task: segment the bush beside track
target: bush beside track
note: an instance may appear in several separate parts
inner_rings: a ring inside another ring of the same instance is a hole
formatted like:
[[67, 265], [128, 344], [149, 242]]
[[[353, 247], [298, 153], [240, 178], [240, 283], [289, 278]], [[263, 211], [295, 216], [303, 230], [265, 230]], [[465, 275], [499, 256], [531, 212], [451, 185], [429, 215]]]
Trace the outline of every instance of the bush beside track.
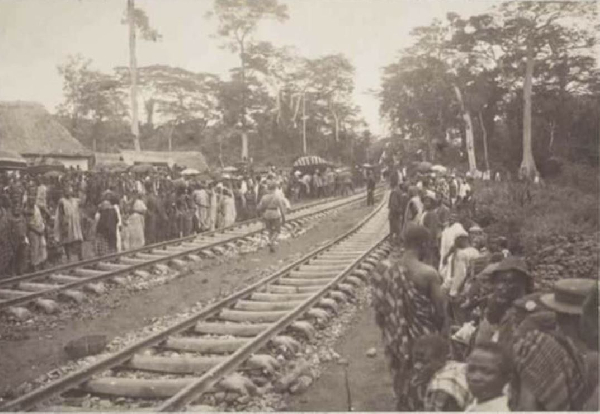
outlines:
[[560, 179], [541, 185], [527, 184], [516, 182], [476, 182], [474, 191], [477, 209], [475, 221], [481, 225], [492, 239], [501, 235], [508, 239], [510, 249], [514, 254], [526, 256], [529, 266], [539, 287], [550, 287], [556, 279], [577, 277], [582, 278], [598, 278], [600, 244], [599, 240], [598, 193], [590, 191], [597, 180], [595, 169], [592, 177], [577, 170], [572, 174], [562, 174]]

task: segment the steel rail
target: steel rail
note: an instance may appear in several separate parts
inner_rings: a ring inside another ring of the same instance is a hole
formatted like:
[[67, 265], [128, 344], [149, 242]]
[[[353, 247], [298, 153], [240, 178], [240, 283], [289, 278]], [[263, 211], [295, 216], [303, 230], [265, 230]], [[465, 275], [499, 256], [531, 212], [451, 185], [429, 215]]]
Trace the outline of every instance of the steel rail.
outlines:
[[[43, 386], [27, 394], [1, 405], [0, 410], [4, 412], [27, 411], [32, 409], [38, 404], [66, 391], [84, 383], [96, 375], [125, 363], [131, 359], [135, 354], [147, 348], [159, 345], [175, 334], [183, 332], [194, 326], [197, 322], [215, 316], [222, 310], [229, 307], [239, 300], [247, 297], [261, 288], [289, 273], [294, 269], [308, 262], [315, 257], [351, 236], [366, 224], [384, 205], [383, 200], [378, 207], [349, 231], [325, 245], [310, 252], [299, 259], [257, 282], [211, 305], [192, 316], [162, 331], [141, 340], [126, 347], [120, 351], [80, 370], [72, 373], [56, 381]], [[340, 278], [336, 278], [334, 283], [330, 283], [326, 286], [327, 290], [339, 283]], [[358, 260], [348, 267], [344, 275], [355, 267]], [[312, 303], [322, 296], [315, 295], [308, 300]], [[361, 255], [361, 259], [376, 247], [375, 246]], [[232, 366], [228, 365], [222, 369], [230, 370]], [[204, 374], [199, 380], [207, 381]], [[297, 309], [301, 309], [305, 309], [304, 305], [300, 305]], [[179, 404], [178, 401], [168, 403]], [[260, 336], [261, 341], [266, 337]], [[286, 326], [282, 326], [276, 333]], [[378, 244], [384, 241], [385, 237]]]
[[[225, 376], [233, 372], [254, 353], [262, 348], [271, 339], [286, 328], [313, 306], [352, 271], [368, 254], [379, 246], [387, 238], [386, 234], [375, 244], [359, 256], [322, 289], [306, 300], [269, 328], [264, 331], [247, 344], [243, 346], [235, 352], [226, 360], [212, 368], [158, 407], [157, 411], [180, 411], [187, 405], [195, 400], [211, 388]], [[358, 225], [361, 227], [382, 208], [383, 203], [363, 221]], [[353, 228], [352, 233], [344, 236], [346, 238], [355, 233], [359, 228]], [[340, 239], [333, 244], [340, 244]]]
[[[26, 304], [37, 299], [75, 288], [106, 279], [111, 278], [127, 273], [182, 257], [197, 253], [201, 251], [218, 247], [224, 244], [230, 243], [236, 240], [249, 237], [256, 234], [260, 233], [265, 229], [261, 228], [232, 238], [213, 242], [207, 245], [191, 248], [188, 250], [180, 252], [174, 252], [167, 256], [157, 257], [156, 259], [144, 261], [143, 263], [127, 265], [128, 268], [112, 270], [96, 276], [83, 277], [79, 280], [60, 285], [55, 288], [31, 293], [25, 296], [0, 301], [0, 310], [15, 306]], [[362, 201], [365, 196], [355, 197], [346, 201], [338, 200], [338, 202], [332, 201], [333, 206], [314, 212], [310, 212], [290, 220], [293, 221], [301, 220], [307, 217], [347, 206]], [[136, 252], [129, 251], [118, 256], [119, 257], [135, 254]], [[74, 269], [80, 268], [84, 265], [80, 264], [71, 268]], [[47, 277], [55, 272], [52, 272], [39, 277]], [[313, 207], [328, 203], [316, 203]], [[196, 236], [193, 238], [203, 237], [205, 236]]]
[[[193, 240], [199, 237], [209, 237], [221, 234], [256, 223], [260, 222], [261, 218], [255, 218], [236, 223], [225, 228], [192, 235], [176, 239], [156, 243], [138, 248], [106, 255], [50, 268], [27, 274], [4, 279], [0, 279], [0, 288], [10, 286], [19, 283], [29, 281], [46, 277], [51, 274], [71, 270], [85, 266], [90, 266], [105, 261], [111, 261], [124, 256], [145, 252], [182, 243]], [[309, 208], [343, 199], [345, 197], [333, 197], [300, 205], [289, 212], [294, 213]]]

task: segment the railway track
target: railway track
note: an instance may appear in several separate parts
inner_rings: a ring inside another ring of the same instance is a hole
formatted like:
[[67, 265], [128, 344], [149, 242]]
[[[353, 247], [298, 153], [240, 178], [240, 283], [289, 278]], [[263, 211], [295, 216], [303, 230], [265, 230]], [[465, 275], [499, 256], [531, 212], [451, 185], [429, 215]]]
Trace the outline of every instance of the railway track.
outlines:
[[310, 339], [314, 333], [314, 324], [325, 323], [336, 311], [340, 303], [348, 301], [354, 290], [363, 283], [378, 262], [388, 255], [390, 247], [385, 240], [387, 235], [387, 216], [383, 201], [370, 214], [347, 233], [260, 281], [208, 307], [179, 323], [129, 346], [95, 363], [0, 406], [1, 411], [27, 411], [48, 408], [48, 404], [53, 404], [52, 410], [85, 410], [84, 407], [65, 406], [65, 393], [100, 396], [110, 403], [119, 400], [150, 402], [152, 411], [178, 411], [195, 402], [202, 395], [224, 391], [250, 394], [258, 389], [248, 373], [259, 371], [274, 376], [281, 375], [279, 360], [272, 355], [275, 349], [296, 351], [302, 338]]
[[[80, 303], [85, 299], [85, 292], [99, 294], [104, 290], [103, 281], [119, 281], [119, 278], [129, 274], [135, 274], [141, 270], [168, 264], [175, 266], [185, 266], [185, 260], [199, 261], [202, 255], [212, 255], [220, 253], [218, 248], [225, 246], [233, 247], [264, 231], [264, 227], [259, 218], [237, 223], [231, 227], [147, 246], [137, 249], [61, 266], [30, 274], [0, 280], [0, 311], [18, 313], [16, 309], [29, 305], [49, 313], [56, 312], [59, 308], [53, 298]], [[286, 219], [286, 227], [290, 229], [314, 218], [318, 218], [335, 210], [365, 200], [365, 192], [341, 199], [332, 199], [306, 204], [292, 210]]]

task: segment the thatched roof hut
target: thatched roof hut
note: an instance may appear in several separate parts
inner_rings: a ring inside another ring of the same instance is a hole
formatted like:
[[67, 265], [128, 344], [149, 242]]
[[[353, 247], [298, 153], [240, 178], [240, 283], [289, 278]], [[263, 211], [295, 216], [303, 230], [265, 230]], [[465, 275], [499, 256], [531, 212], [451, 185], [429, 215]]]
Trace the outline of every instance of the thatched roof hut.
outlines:
[[28, 157], [37, 156], [74, 157], [89, 157], [92, 153], [88, 150], [77, 140], [58, 122], [51, 116], [41, 104], [30, 102], [0, 102], [0, 150], [12, 151]]

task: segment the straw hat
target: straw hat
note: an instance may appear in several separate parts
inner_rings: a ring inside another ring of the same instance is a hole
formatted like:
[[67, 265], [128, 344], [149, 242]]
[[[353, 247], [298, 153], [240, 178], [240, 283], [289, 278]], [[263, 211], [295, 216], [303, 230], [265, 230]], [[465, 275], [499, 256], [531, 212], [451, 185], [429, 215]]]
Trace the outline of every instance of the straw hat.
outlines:
[[587, 296], [593, 288], [597, 289], [597, 285], [594, 280], [573, 278], [560, 280], [556, 282], [553, 288], [554, 292], [549, 294], [543, 295], [540, 299], [544, 305], [558, 313], [581, 315], [583, 308], [583, 304]]

